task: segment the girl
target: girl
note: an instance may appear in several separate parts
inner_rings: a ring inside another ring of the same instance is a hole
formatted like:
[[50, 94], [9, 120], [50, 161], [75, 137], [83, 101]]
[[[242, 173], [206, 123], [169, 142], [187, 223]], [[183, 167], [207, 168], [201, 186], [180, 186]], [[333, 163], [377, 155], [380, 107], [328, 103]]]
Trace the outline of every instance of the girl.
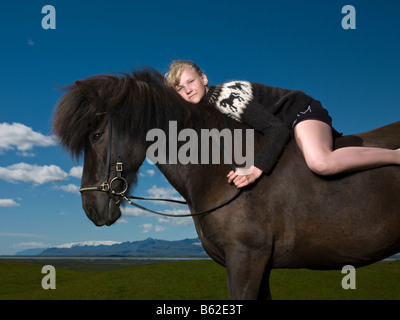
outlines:
[[194, 62], [181, 60], [172, 63], [166, 76], [167, 84], [174, 88], [186, 101], [196, 104], [202, 101], [214, 104], [218, 110], [239, 121], [243, 121], [254, 129], [263, 133], [265, 137], [263, 145], [259, 153], [255, 157], [254, 166], [244, 172], [239, 169], [235, 172], [231, 171], [228, 175], [228, 183], [233, 182], [237, 188], [241, 188], [252, 183], [264, 173], [269, 174], [278, 160], [290, 136], [290, 130], [294, 130], [295, 139], [304, 156], [308, 167], [314, 172], [320, 175], [332, 175], [347, 171], [359, 170], [394, 164], [400, 165], [400, 149], [395, 150], [361, 147], [350, 147], [333, 150], [333, 135], [332, 120], [327, 111], [322, 107], [320, 102], [300, 91], [283, 89], [245, 81], [234, 81], [221, 84], [215, 87], [208, 87], [208, 78]]

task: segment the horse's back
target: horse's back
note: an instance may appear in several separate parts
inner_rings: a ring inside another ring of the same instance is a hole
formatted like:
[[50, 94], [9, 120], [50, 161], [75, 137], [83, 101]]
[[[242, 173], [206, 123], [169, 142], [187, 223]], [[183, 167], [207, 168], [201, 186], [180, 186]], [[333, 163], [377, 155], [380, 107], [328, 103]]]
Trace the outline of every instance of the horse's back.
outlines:
[[[308, 168], [301, 153], [293, 141], [287, 148], [272, 175], [263, 181], [267, 190], [264, 194], [275, 221], [271, 227], [274, 241], [273, 267], [333, 268], [349, 264], [356, 266], [368, 264], [400, 251], [400, 166], [391, 166], [325, 177], [314, 174]], [[400, 147], [400, 121], [387, 126], [370, 131], [354, 135], [339, 137], [335, 139], [335, 148], [350, 146], [358, 146], [379, 147], [395, 149]]]
[[391, 149], [395, 149], [400, 148], [400, 121], [394, 123], [369, 131], [357, 134], [339, 137], [335, 139], [334, 148], [336, 149], [351, 146], [370, 147], [374, 147]]

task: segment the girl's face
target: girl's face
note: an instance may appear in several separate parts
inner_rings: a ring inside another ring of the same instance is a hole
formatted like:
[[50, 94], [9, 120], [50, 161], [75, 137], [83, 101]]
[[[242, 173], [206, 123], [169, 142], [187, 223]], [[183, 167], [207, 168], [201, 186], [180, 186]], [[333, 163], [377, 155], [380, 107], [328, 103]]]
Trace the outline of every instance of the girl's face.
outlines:
[[195, 104], [199, 103], [202, 99], [208, 92], [208, 86], [207, 88], [208, 80], [205, 74], [201, 76], [191, 68], [187, 67], [182, 72], [179, 85], [175, 87], [176, 91], [187, 101], [191, 103]]

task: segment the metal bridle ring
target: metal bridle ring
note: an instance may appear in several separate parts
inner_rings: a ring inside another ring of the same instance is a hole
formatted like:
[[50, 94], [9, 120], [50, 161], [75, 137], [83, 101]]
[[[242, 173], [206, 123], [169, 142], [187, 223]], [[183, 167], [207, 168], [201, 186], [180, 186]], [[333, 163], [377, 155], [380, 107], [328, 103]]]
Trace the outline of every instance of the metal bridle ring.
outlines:
[[[112, 179], [109, 185], [109, 186], [111, 193], [119, 196], [123, 196], [127, 190], [128, 188], [128, 182], [122, 177], [116, 177]], [[113, 190], [113, 182], [117, 180], [121, 180], [125, 183], [124, 190], [121, 192], [117, 192]]]

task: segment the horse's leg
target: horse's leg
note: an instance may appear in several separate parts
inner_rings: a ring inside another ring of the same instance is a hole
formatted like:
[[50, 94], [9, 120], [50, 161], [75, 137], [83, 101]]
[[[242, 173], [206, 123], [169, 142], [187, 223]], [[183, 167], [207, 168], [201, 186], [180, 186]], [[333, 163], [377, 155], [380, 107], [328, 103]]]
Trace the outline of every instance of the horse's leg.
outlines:
[[261, 281], [261, 286], [259, 291], [258, 300], [271, 300], [272, 298], [271, 294], [269, 281], [270, 275], [271, 270], [268, 268], [269, 269], [265, 269], [263, 277]]
[[247, 300], [266, 299], [270, 299], [269, 278], [270, 271], [266, 267], [268, 260], [266, 256], [250, 250], [245, 252], [238, 250], [228, 257], [226, 266], [227, 272], [228, 283], [229, 299]]

